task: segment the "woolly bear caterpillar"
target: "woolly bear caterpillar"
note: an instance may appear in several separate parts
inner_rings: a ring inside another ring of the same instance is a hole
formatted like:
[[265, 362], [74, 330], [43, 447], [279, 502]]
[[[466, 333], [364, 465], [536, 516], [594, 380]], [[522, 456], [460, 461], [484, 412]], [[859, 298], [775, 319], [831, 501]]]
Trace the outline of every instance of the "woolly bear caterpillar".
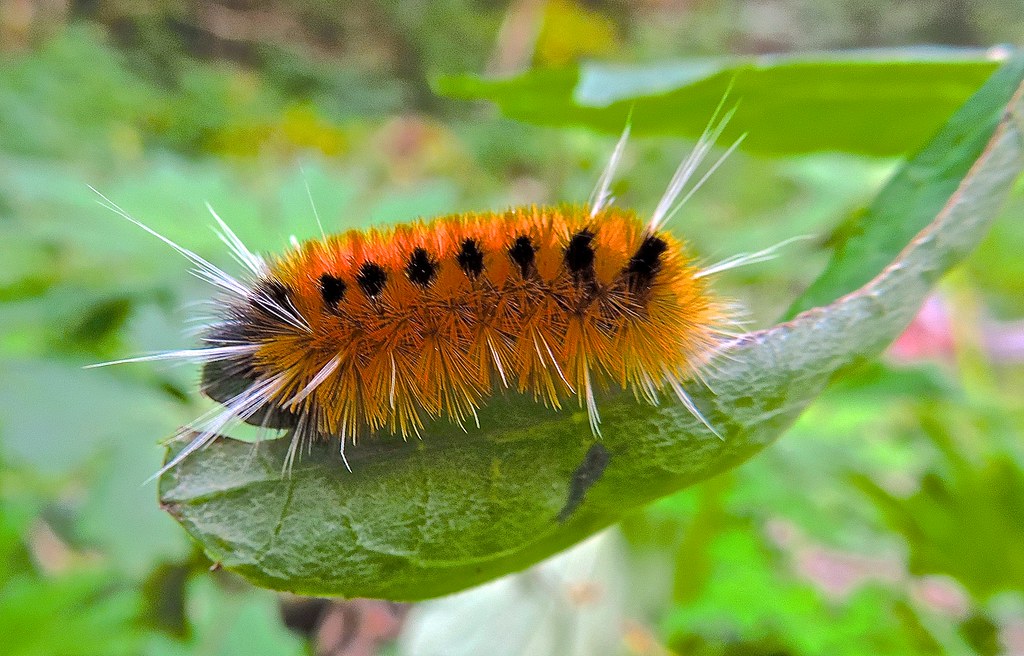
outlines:
[[610, 186], [630, 133], [627, 125], [586, 206], [517, 207], [504, 211], [444, 216], [385, 229], [320, 236], [268, 261], [249, 250], [209, 205], [221, 238], [247, 273], [238, 279], [141, 223], [96, 190], [105, 206], [164, 242], [194, 264], [193, 273], [219, 290], [220, 317], [202, 335], [203, 347], [125, 359], [93, 366], [157, 360], [182, 360], [203, 363], [202, 391], [223, 406], [182, 429], [197, 435], [155, 475], [164, 473], [238, 421], [292, 432], [284, 470], [289, 470], [302, 446], [321, 439], [340, 438], [342, 459], [347, 441], [379, 431], [402, 436], [419, 435], [426, 419], [444, 417], [463, 427], [495, 391], [507, 388], [532, 396], [535, 401], [557, 408], [574, 399], [586, 412], [594, 436], [601, 434], [595, 389], [616, 386], [654, 404], [666, 389], [712, 432], [718, 434], [692, 402], [682, 383], [697, 378], [730, 337], [731, 305], [711, 293], [707, 278], [728, 269], [769, 259], [774, 248], [733, 257], [703, 268], [663, 226], [740, 144], [742, 136], [682, 195], [735, 110], [718, 119], [724, 98], [691, 152], [678, 168], [649, 220], [612, 205]]

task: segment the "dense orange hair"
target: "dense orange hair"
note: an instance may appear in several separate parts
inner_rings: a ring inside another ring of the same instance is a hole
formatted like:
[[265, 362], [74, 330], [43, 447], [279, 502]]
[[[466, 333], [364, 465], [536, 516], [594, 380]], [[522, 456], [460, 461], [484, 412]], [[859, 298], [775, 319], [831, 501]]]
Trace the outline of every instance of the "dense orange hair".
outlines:
[[[277, 306], [290, 308], [303, 322], [286, 321], [257, 301], [236, 310], [233, 326], [215, 328], [207, 340], [228, 343], [240, 333], [257, 347], [242, 367], [253, 380], [277, 380], [267, 404], [313, 435], [354, 437], [381, 429], [405, 437], [418, 431], [426, 417], [446, 417], [462, 425], [498, 387], [511, 387], [555, 408], [573, 396], [586, 407], [597, 430], [594, 388], [622, 387], [653, 401], [661, 387], [691, 377], [713, 352], [724, 314], [681, 244], [667, 233], [652, 231], [631, 212], [610, 207], [593, 215], [588, 207], [518, 207], [504, 212], [455, 215], [363, 233], [358, 231], [309, 241], [271, 262], [265, 287]], [[209, 387], [215, 397], [223, 382], [214, 376]]]

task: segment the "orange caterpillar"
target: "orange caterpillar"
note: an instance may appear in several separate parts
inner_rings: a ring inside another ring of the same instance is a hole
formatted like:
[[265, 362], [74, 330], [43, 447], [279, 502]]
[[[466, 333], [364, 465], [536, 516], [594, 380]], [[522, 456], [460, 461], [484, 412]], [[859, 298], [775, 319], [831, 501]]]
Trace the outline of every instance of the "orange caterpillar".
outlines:
[[224, 406], [189, 427], [199, 433], [161, 472], [208, 443], [234, 420], [293, 432], [287, 468], [303, 443], [340, 437], [342, 457], [347, 441], [381, 430], [405, 438], [420, 431], [426, 419], [444, 417], [463, 426], [495, 392], [508, 387], [555, 408], [572, 399], [587, 411], [594, 434], [600, 434], [594, 388], [619, 387], [653, 403], [666, 388], [713, 432], [683, 388], [682, 381], [695, 378], [728, 337], [729, 306], [710, 294], [706, 277], [719, 271], [770, 257], [770, 250], [739, 256], [703, 269], [662, 226], [739, 143], [735, 143], [681, 199], [682, 192], [730, 117], [714, 125], [714, 117], [692, 153], [680, 166], [650, 221], [611, 205], [610, 183], [628, 135], [627, 127], [587, 206], [517, 207], [506, 211], [447, 216], [370, 232], [354, 232], [311, 240], [268, 262], [250, 251], [211, 209], [226, 243], [249, 272], [241, 281], [136, 221], [104, 197], [111, 208], [172, 246], [196, 265], [195, 272], [224, 292], [221, 318], [206, 329], [203, 348], [170, 352], [118, 361], [189, 359], [204, 363], [202, 390]]
[[297, 417], [308, 416], [319, 433], [345, 436], [383, 429], [405, 436], [419, 431], [424, 416], [445, 416], [462, 424], [499, 387], [512, 387], [556, 408], [571, 395], [585, 399], [596, 422], [592, 388], [612, 382], [652, 399], [668, 378], [689, 378], [718, 342], [713, 330], [723, 314], [678, 243], [666, 233], [651, 233], [633, 214], [609, 208], [592, 217], [586, 208], [514, 208], [506, 212], [447, 217], [368, 234], [354, 232], [306, 244], [270, 264], [269, 291], [306, 324], [299, 330], [259, 303], [237, 308], [239, 316], [230, 326], [212, 331], [207, 340], [220, 345], [240, 332], [247, 343], [259, 344], [246, 366], [260, 380], [287, 371], [272, 395], [273, 404]]

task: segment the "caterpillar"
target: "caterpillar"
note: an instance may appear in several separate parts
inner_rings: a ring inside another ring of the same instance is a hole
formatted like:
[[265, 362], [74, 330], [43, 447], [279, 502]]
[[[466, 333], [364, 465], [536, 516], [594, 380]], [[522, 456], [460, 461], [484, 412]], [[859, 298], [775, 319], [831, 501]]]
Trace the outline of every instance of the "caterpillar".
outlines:
[[600, 417], [594, 390], [612, 387], [632, 392], [637, 398], [655, 404], [666, 390], [717, 436], [683, 386], [696, 379], [735, 334], [729, 331], [735, 306], [711, 292], [708, 279], [723, 270], [771, 258], [773, 249], [735, 256], [710, 266], [701, 266], [687, 246], [664, 229], [664, 225], [741, 143], [743, 136], [733, 143], [688, 191], [682, 194], [733, 114], [718, 107], [690, 154], [683, 160], [649, 220], [614, 205], [610, 187], [630, 133], [628, 122], [587, 204], [514, 207], [504, 211], [458, 214], [362, 232], [319, 236], [269, 259], [250, 251], [208, 204], [221, 238], [247, 273], [237, 278], [143, 224], [97, 191], [102, 204], [178, 251], [194, 265], [193, 273], [218, 288], [219, 317], [203, 329], [201, 348], [164, 352], [95, 365], [162, 360], [194, 361], [203, 365], [201, 391], [222, 406], [182, 429], [196, 435], [157, 473], [157, 477], [209, 443], [236, 421], [292, 432], [284, 469], [289, 470], [304, 444], [338, 437], [344, 463], [346, 444], [366, 435], [419, 436], [428, 419], [445, 418], [465, 427], [496, 392], [512, 389], [554, 409], [573, 401], [586, 411], [593, 435], [600, 436]]

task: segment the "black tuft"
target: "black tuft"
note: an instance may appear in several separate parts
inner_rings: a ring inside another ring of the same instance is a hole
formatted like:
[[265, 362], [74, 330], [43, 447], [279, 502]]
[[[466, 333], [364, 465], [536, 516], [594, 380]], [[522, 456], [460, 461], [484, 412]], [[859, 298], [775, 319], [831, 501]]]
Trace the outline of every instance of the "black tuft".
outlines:
[[270, 317], [280, 317], [280, 309], [287, 310], [290, 306], [291, 291], [285, 284], [273, 279], [262, 281], [256, 288], [255, 292], [250, 298], [251, 306], [264, 315]]
[[387, 275], [383, 268], [372, 262], [365, 262], [360, 268], [356, 277], [356, 281], [365, 294], [369, 297], [373, 298], [379, 295], [383, 290], [387, 280]]
[[346, 283], [342, 279], [329, 274], [325, 273], [320, 276], [320, 282], [321, 294], [324, 302], [330, 309], [336, 309], [340, 301], [342, 300], [347, 289]]
[[439, 265], [437, 260], [433, 259], [427, 251], [421, 247], [416, 247], [411, 254], [406, 269], [407, 274], [411, 282], [422, 287], [426, 287], [430, 285], [436, 277]]
[[484, 254], [480, 249], [478, 241], [467, 237], [463, 242], [460, 250], [457, 256], [457, 261], [460, 267], [468, 277], [473, 278], [480, 276], [483, 271], [483, 264]]
[[649, 288], [655, 275], [661, 269], [661, 256], [667, 249], [667, 243], [662, 239], [654, 235], [649, 235], [644, 240], [625, 268], [625, 273], [629, 280], [630, 287], [634, 292]]
[[[201, 391], [210, 398], [225, 405], [258, 382], [257, 364], [250, 355], [242, 355], [227, 359], [208, 362], [202, 368]], [[274, 429], [286, 429], [295, 428], [299, 418], [288, 410], [269, 402], [244, 419], [248, 424]], [[238, 344], [245, 332], [243, 327], [233, 323], [218, 327], [204, 338], [205, 343], [215, 346]]]
[[566, 268], [578, 279], [588, 279], [593, 278], [594, 272], [595, 251], [591, 244], [595, 236], [589, 229], [584, 229], [572, 236], [564, 251], [564, 260]]
[[525, 235], [517, 237], [509, 249], [508, 254], [512, 261], [519, 266], [522, 276], [526, 278], [534, 266], [535, 254], [535, 249], [529, 237]]

